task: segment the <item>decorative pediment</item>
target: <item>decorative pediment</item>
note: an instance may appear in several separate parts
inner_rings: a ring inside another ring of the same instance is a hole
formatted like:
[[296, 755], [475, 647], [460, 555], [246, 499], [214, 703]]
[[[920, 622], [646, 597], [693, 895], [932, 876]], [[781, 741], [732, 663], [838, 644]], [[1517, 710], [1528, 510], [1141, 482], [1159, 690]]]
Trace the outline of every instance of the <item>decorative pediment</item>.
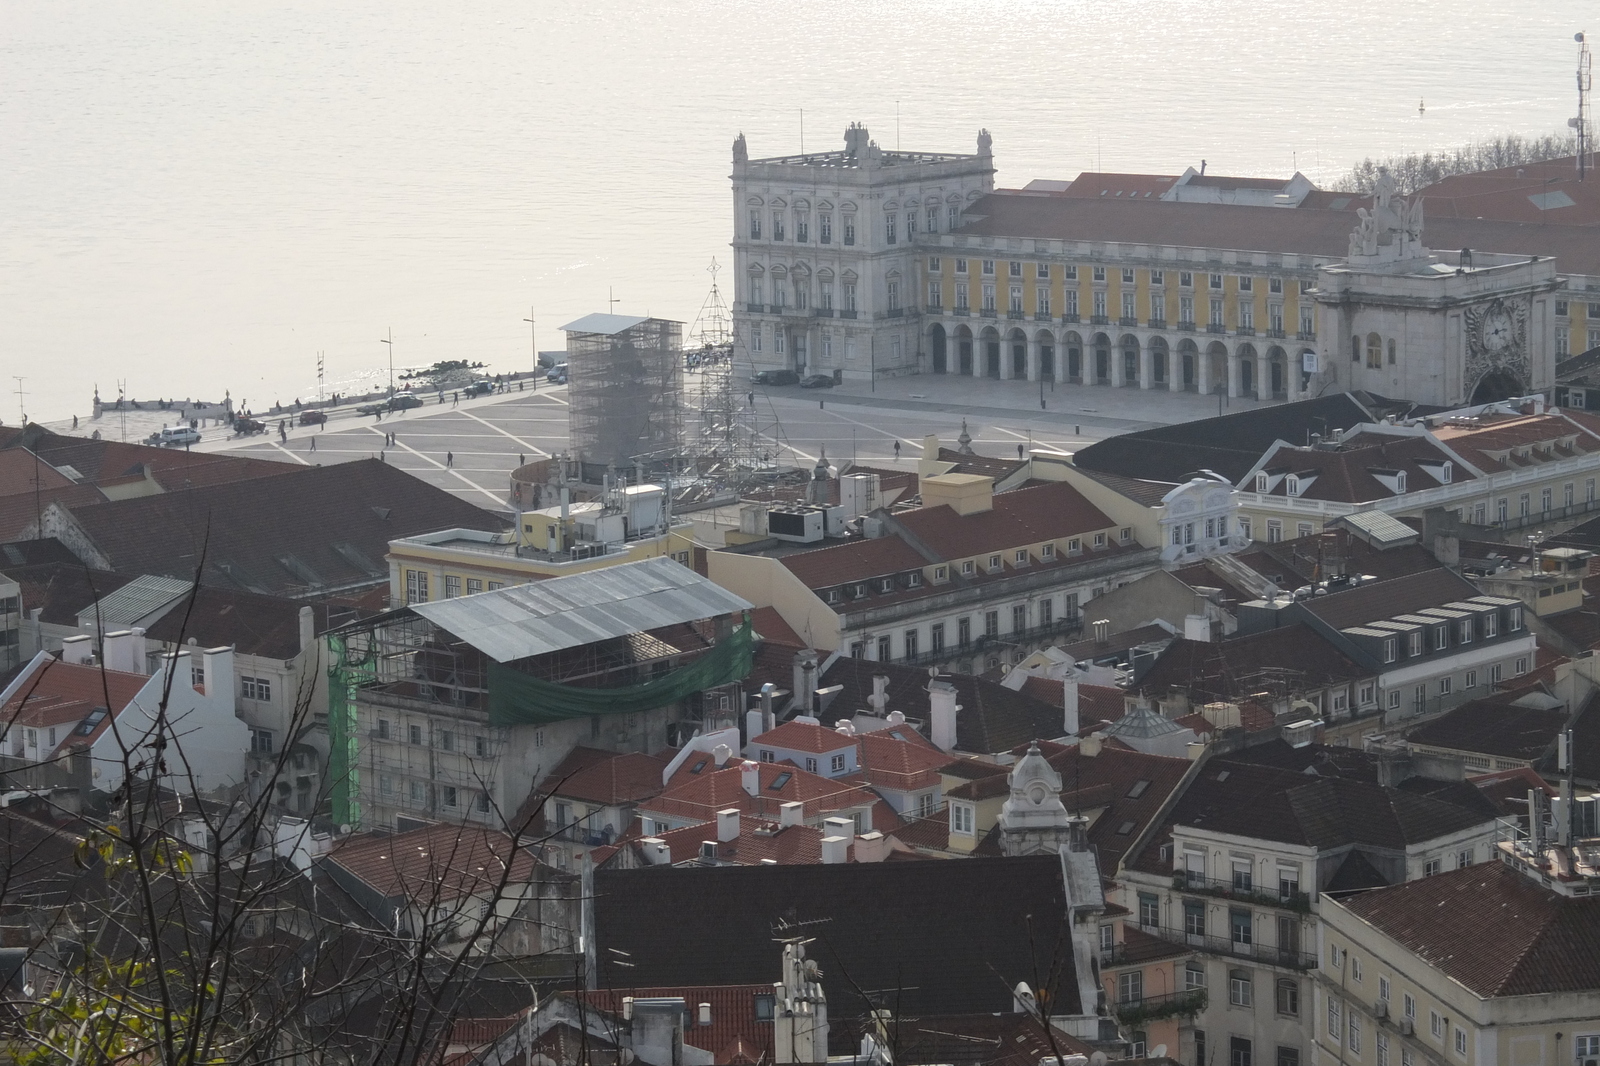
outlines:
[[795, 210], [805, 211], [810, 209], [809, 201], [802, 198], [794, 201], [792, 205]]
[[845, 213], [855, 213], [857, 210], [857, 205], [851, 201], [846, 201], [841, 204], [840, 210]]
[[774, 208], [782, 208], [786, 206], [786, 201], [780, 197], [775, 197], [770, 201], [770, 205]]
[[852, 270], [846, 270], [841, 275], [842, 280], [853, 282], [858, 280], [858, 275]]
[[831, 281], [834, 277], [834, 273], [831, 268], [823, 267], [818, 270], [817, 275], [818, 279], [824, 281]]
[[816, 209], [819, 211], [830, 211], [834, 209], [834, 206], [831, 201], [825, 200], [817, 202]]
[[747, 198], [747, 205], [754, 207], [758, 207], [763, 206], [764, 202], [763, 198], [758, 195], [752, 195]]
[[771, 267], [771, 273], [773, 277], [778, 278], [786, 277], [788, 272], [785, 266], [778, 264]]
[[752, 262], [748, 267], [748, 273], [752, 276], [759, 276], [765, 274], [765, 268], [760, 262]]

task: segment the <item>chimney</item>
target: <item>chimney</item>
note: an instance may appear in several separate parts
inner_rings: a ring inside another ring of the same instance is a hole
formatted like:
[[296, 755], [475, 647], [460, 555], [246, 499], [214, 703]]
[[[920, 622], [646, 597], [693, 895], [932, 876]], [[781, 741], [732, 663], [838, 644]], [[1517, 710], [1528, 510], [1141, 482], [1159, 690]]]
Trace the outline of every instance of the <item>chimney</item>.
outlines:
[[1185, 616], [1184, 623], [1184, 639], [1199, 642], [1211, 642], [1212, 628], [1209, 618], [1204, 615], [1190, 614]]
[[717, 769], [723, 769], [731, 758], [733, 751], [729, 745], [725, 744], [717, 744], [712, 751], [714, 762]]
[[124, 672], [136, 672], [132, 659], [133, 634], [128, 629], [105, 633], [102, 644], [102, 660], [108, 670]]
[[885, 719], [888, 725], [893, 726], [903, 725], [906, 720], [904, 714], [898, 710], [890, 711]]
[[234, 650], [231, 645], [204, 650], [203, 655], [203, 692], [217, 706], [225, 708], [231, 712], [233, 708], [234, 674]]
[[872, 679], [873, 685], [872, 695], [868, 699], [869, 705], [872, 709], [874, 715], [881, 717], [885, 716], [885, 709], [888, 701], [887, 690], [889, 683], [889, 677], [881, 675], [874, 675]]
[[87, 665], [91, 664], [93, 660], [93, 646], [91, 637], [86, 634], [79, 634], [63, 639], [61, 661], [65, 663]]
[[314, 611], [311, 606], [305, 605], [300, 608], [298, 615], [299, 637], [299, 648], [302, 653], [306, 652], [316, 640]]
[[146, 632], [143, 628], [135, 627], [130, 632], [130, 647], [131, 671], [141, 674], [148, 674], [147, 650], [145, 637]]
[[633, 1047], [636, 1057], [650, 1066], [682, 1066], [683, 1061], [685, 1017], [687, 1013], [685, 1000], [681, 997], [634, 997], [632, 1007], [632, 1025]]
[[760, 793], [759, 766], [756, 762], [746, 760], [741, 763], [741, 786], [746, 793], [753, 797], [758, 797]]
[[849, 842], [845, 837], [837, 836], [827, 836], [822, 839], [821, 846], [822, 851], [821, 860], [822, 864], [842, 864], [848, 862], [848, 852]]
[[855, 841], [856, 860], [861, 863], [886, 861], [889, 851], [888, 841], [880, 831], [863, 834]]
[[803, 824], [804, 818], [804, 804], [799, 801], [789, 801], [780, 805], [780, 812], [779, 821], [780, 829]]
[[775, 721], [773, 704], [776, 686], [769, 682], [763, 684], [760, 691], [760, 700], [761, 710], [764, 717], [763, 731], [772, 727]]
[[946, 752], [953, 750], [956, 742], [956, 727], [957, 715], [961, 708], [956, 702], [957, 691], [950, 682], [935, 680], [930, 682], [928, 689], [930, 708], [930, 739], [935, 746]]
[[1068, 737], [1075, 737], [1080, 730], [1079, 683], [1076, 679], [1068, 679], [1063, 681], [1064, 699], [1064, 734]]
[[1093, 638], [1095, 642], [1103, 644], [1108, 641], [1110, 620], [1102, 619], [1092, 622], [1093, 632]]
[[840, 838], [844, 840], [847, 847], [854, 843], [855, 835], [855, 824], [853, 819], [844, 817], [835, 816], [824, 819], [823, 824], [823, 831], [826, 835]]
[[1103, 733], [1096, 732], [1082, 739], [1077, 748], [1082, 757], [1096, 757], [1101, 751], [1105, 737]]
[[720, 844], [736, 840], [740, 834], [740, 810], [736, 808], [727, 808], [717, 812], [717, 839]]
[[663, 839], [655, 837], [648, 837], [640, 840], [639, 843], [644, 862], [650, 866], [670, 864], [670, 849]]
[[746, 711], [746, 731], [748, 740], [753, 742], [766, 731], [766, 718], [764, 712], [757, 706]]
[[817, 666], [816, 652], [808, 649], [796, 654], [793, 666], [794, 703], [798, 709], [798, 713], [809, 716], [814, 713], [814, 700]]

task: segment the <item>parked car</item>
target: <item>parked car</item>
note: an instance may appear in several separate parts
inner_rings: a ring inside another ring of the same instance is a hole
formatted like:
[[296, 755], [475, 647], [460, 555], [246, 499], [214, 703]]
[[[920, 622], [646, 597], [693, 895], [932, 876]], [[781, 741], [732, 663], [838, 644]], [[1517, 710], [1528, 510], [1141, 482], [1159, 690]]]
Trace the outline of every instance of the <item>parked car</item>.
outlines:
[[243, 436], [267, 432], [267, 425], [259, 420], [241, 417], [235, 420], [233, 427], [236, 435]]
[[401, 393], [390, 399], [388, 403], [388, 410], [397, 411], [414, 408], [424, 407], [424, 401], [419, 397], [410, 393]]
[[377, 402], [358, 406], [356, 410], [359, 415], [368, 416], [375, 416], [389, 409], [386, 402]]
[[323, 425], [327, 423], [328, 417], [325, 412], [318, 410], [306, 410], [301, 412], [298, 423], [302, 426]]
[[492, 393], [495, 387], [493, 382], [486, 380], [481, 380], [470, 383], [462, 391], [463, 395], [467, 397], [485, 395]]
[[201, 440], [201, 435], [196, 429], [184, 425], [163, 429], [147, 438], [146, 443], [158, 446], [184, 446], [197, 443]]
[[831, 374], [812, 374], [800, 381], [800, 386], [807, 389], [824, 388], [831, 388], [835, 383]]
[[767, 370], [756, 373], [752, 379], [754, 384], [769, 385], [791, 385], [799, 383], [800, 379], [798, 374], [791, 370]]
[[567, 384], [569, 363], [560, 363], [550, 369], [547, 375], [547, 381], [554, 384]]

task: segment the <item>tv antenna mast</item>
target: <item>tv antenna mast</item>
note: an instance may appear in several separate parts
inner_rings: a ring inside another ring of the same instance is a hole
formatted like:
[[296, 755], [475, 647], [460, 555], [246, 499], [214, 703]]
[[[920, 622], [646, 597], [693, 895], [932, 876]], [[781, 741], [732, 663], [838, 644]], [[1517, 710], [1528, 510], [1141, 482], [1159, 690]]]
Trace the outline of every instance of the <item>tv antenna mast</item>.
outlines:
[[1592, 149], [1590, 142], [1590, 122], [1588, 100], [1592, 84], [1591, 62], [1592, 58], [1584, 32], [1578, 32], [1573, 39], [1580, 44], [1580, 53], [1576, 77], [1579, 103], [1577, 116], [1567, 122], [1576, 132], [1577, 164], [1580, 182], [1586, 178], [1587, 156]]

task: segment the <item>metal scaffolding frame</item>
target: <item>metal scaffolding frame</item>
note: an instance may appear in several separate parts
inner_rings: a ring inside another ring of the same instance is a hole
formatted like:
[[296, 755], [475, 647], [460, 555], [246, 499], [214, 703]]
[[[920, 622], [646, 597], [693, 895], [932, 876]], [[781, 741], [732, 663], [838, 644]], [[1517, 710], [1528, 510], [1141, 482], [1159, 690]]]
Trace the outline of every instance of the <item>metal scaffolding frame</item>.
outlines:
[[682, 453], [683, 368], [682, 322], [650, 317], [612, 333], [568, 331], [570, 444], [573, 452], [586, 461], [627, 466], [637, 461], [676, 456]]

